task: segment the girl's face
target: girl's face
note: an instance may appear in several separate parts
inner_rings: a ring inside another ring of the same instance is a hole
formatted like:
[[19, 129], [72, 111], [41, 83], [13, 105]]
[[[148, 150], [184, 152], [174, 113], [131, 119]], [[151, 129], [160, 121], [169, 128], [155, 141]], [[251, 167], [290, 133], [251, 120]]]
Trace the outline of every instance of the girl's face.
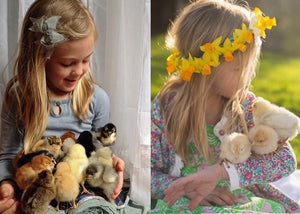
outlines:
[[89, 68], [90, 57], [93, 52], [93, 48], [95, 40], [94, 34], [90, 34], [90, 35], [84, 38], [77, 40], [68, 41], [54, 48], [51, 58], [47, 61], [45, 66], [47, 82], [48, 89], [50, 90], [50, 98], [59, 100], [64, 99], [68, 97], [69, 93], [73, 91], [81, 78], [85, 75]]
[[216, 70], [211, 72], [216, 72], [216, 77], [213, 86], [214, 93], [218, 95], [229, 99], [232, 98], [239, 89], [248, 87], [249, 81], [246, 83], [241, 83], [244, 81], [240, 81], [241, 77], [242, 68], [240, 64], [241, 63], [240, 56], [239, 54], [235, 56], [233, 60], [229, 62], [225, 62], [221, 63], [217, 68], [216, 66]]

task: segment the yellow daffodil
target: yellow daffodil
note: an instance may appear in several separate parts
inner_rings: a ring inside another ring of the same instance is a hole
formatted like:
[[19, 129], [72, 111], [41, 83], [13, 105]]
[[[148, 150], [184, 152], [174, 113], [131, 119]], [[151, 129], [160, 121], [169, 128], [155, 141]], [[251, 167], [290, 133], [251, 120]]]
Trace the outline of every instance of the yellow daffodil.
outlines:
[[226, 38], [223, 44], [222, 51], [225, 61], [229, 61], [228, 62], [233, 60], [233, 52], [239, 48], [239, 46], [235, 43], [231, 42], [229, 38]]
[[171, 73], [176, 70], [176, 66], [177, 67], [179, 63], [179, 59], [178, 57], [179, 53], [176, 51], [167, 58], [167, 66], [166, 70], [170, 73]]
[[276, 19], [274, 18], [271, 19], [267, 16], [264, 17], [260, 9], [256, 7], [254, 10], [254, 14], [255, 13], [257, 17], [256, 22], [254, 25], [258, 30], [259, 28], [260, 36], [264, 38], [266, 37], [265, 30], [266, 28], [271, 30], [272, 26], [276, 26]]
[[219, 37], [216, 39], [211, 43], [207, 43], [202, 46], [200, 46], [200, 50], [204, 52], [203, 54], [203, 58], [209, 59], [210, 63], [213, 64], [218, 64], [219, 60], [219, 55], [221, 54], [220, 47], [220, 42], [221, 44], [222, 37]]
[[211, 67], [207, 64], [205, 64], [202, 69], [201, 72], [202, 75], [210, 75], [211, 73]]
[[190, 81], [192, 74], [195, 70], [195, 66], [193, 65], [193, 61], [194, 61], [192, 56], [190, 55], [192, 54], [189, 54], [189, 58], [188, 59], [182, 58], [182, 62], [181, 67], [180, 77], [186, 81]]
[[237, 44], [242, 43], [244, 44], [245, 42], [249, 43], [253, 40], [253, 36], [252, 31], [248, 29], [246, 25], [243, 22], [241, 29], [235, 29], [235, 31], [233, 33], [233, 38], [235, 43]]

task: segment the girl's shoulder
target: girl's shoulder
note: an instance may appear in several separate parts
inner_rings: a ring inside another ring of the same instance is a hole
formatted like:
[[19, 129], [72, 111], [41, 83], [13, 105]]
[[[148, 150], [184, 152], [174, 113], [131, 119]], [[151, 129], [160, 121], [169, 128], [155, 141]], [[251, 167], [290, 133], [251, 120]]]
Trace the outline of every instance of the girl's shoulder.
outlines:
[[101, 86], [97, 84], [93, 84], [93, 93], [94, 91], [93, 98], [96, 99], [105, 100], [109, 100], [109, 97], [106, 91]]
[[93, 84], [93, 94], [92, 98], [91, 103], [93, 106], [108, 106], [108, 108], [110, 104], [110, 100], [109, 97], [107, 93], [102, 87], [97, 84]]

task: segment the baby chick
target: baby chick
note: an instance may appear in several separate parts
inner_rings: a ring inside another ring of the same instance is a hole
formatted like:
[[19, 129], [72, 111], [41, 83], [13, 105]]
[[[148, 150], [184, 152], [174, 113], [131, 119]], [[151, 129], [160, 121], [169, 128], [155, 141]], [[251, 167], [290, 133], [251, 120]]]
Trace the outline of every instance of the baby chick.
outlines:
[[[250, 157], [251, 153], [251, 144], [247, 136], [244, 134], [234, 132], [234, 133], [224, 135], [221, 139], [220, 137], [221, 142], [220, 149], [221, 149], [220, 158], [225, 161], [226, 164], [228, 160], [229, 161], [233, 163], [240, 163], [245, 161]], [[227, 165], [229, 168], [228, 164]]]
[[114, 204], [115, 203], [113, 199], [110, 198], [113, 194], [117, 184], [118, 184], [118, 175], [113, 167], [107, 165], [100, 162], [93, 162], [87, 167], [86, 172], [86, 182], [92, 187], [98, 187], [102, 189], [104, 194], [110, 202]]
[[45, 138], [38, 141], [32, 148], [32, 152], [34, 152], [42, 150], [46, 150], [53, 154], [56, 160], [59, 157], [62, 145], [62, 142], [60, 138], [55, 136], [49, 136]]
[[274, 129], [268, 126], [264, 125], [257, 125], [252, 128], [249, 133], [249, 138], [252, 143], [251, 148], [252, 146], [252, 151], [256, 153], [261, 155], [270, 153], [275, 152], [278, 146], [278, 143], [279, 139], [278, 135]]
[[20, 189], [26, 189], [35, 179], [40, 171], [44, 170], [48, 170], [50, 171], [54, 168], [55, 162], [53, 159], [47, 156], [43, 155], [37, 155], [32, 158], [31, 161], [25, 164], [16, 170], [15, 180], [17, 184]]
[[85, 179], [85, 171], [89, 163], [88, 159], [85, 153], [85, 150], [83, 146], [79, 144], [75, 144], [70, 147], [69, 151], [63, 160], [63, 161], [68, 163], [71, 169], [71, 172], [75, 177], [78, 183], [82, 185], [83, 191], [82, 193], [86, 193], [91, 194], [85, 187], [84, 185]]
[[284, 141], [294, 139], [292, 138], [296, 137], [300, 130], [300, 121], [298, 117], [296, 115], [284, 108], [271, 103], [263, 98], [259, 97], [257, 98], [256, 98], [252, 105], [253, 109], [253, 117], [255, 125], [264, 124], [262, 125], [267, 125], [273, 128], [277, 133], [279, 137], [279, 139]]
[[66, 132], [60, 137], [63, 144], [64, 142], [64, 140], [68, 138], [72, 138], [75, 142], [76, 137], [75, 139], [75, 134], [73, 132], [69, 131]]
[[118, 182], [118, 175], [113, 167], [112, 151], [110, 147], [105, 147], [101, 148], [96, 151], [92, 152], [91, 156], [89, 159], [89, 165], [86, 170], [86, 180], [88, 184], [92, 187], [97, 187], [102, 188], [103, 192], [110, 202], [114, 204], [114, 202], [111, 198], [111, 196]]
[[63, 146], [61, 148], [60, 154], [58, 158], [58, 162], [59, 162], [66, 156], [69, 151], [71, 147], [72, 146], [76, 143], [74, 139], [72, 137], [69, 137], [65, 138], [63, 142]]
[[81, 132], [76, 142], [82, 145], [85, 149], [86, 154], [88, 158], [90, 157], [92, 152], [96, 150], [96, 145], [101, 143], [97, 141], [97, 138], [96, 133], [92, 131], [85, 131]]
[[21, 208], [24, 214], [36, 214], [45, 213], [46, 210], [51, 201], [55, 198], [55, 193], [54, 178], [51, 171], [47, 170], [44, 170], [40, 172], [35, 180], [24, 192], [21, 199]]
[[112, 167], [113, 165], [113, 160], [112, 158], [113, 154], [111, 149], [109, 148], [111, 147], [105, 147], [98, 149], [98, 150], [91, 153], [91, 157], [89, 159], [89, 163], [96, 162], [100, 162], [107, 165]]
[[16, 164], [16, 168], [18, 168], [31, 161], [34, 156], [40, 155], [44, 155], [49, 157], [52, 158], [53, 161], [55, 161], [54, 157], [49, 151], [43, 150], [39, 150], [41, 151], [29, 153], [20, 157]]
[[56, 194], [55, 198], [57, 202], [57, 205], [56, 210], [59, 211], [59, 206], [60, 202], [67, 202], [72, 201], [73, 205], [72, 209], [76, 209], [77, 207], [76, 202], [75, 204], [75, 199], [79, 193], [79, 184], [77, 180], [73, 174], [71, 173], [71, 169], [68, 163], [66, 162], [59, 162], [56, 167], [56, 171], [54, 176], [55, 180]]
[[115, 143], [116, 137], [116, 126], [114, 124], [110, 123], [109, 123], [102, 127], [101, 127], [97, 133], [97, 138], [99, 139], [103, 146], [111, 146]]

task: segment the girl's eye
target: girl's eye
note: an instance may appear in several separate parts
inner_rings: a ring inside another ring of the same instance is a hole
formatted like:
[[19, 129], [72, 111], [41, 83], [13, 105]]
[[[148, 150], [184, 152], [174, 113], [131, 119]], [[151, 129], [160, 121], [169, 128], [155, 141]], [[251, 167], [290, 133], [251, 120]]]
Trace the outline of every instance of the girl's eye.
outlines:
[[68, 67], [72, 65], [72, 63], [64, 64], [66, 63], [59, 63], [64, 67]]
[[85, 60], [83, 60], [83, 62], [84, 64], [89, 63], [89, 59]]

